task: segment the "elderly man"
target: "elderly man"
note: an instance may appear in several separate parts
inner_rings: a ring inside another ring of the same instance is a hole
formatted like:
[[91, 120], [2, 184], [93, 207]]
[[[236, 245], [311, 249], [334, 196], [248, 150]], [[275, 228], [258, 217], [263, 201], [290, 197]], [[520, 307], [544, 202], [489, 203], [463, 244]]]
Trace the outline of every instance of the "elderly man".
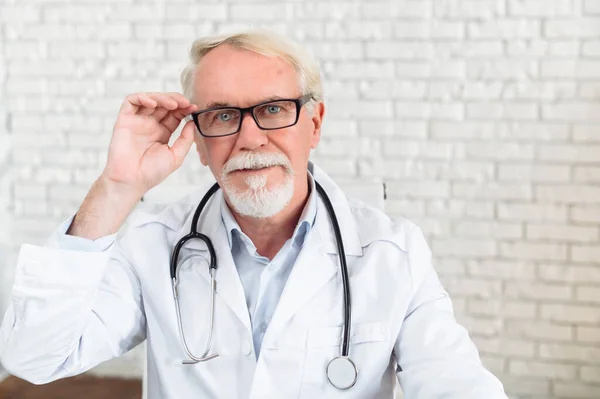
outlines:
[[[506, 399], [501, 383], [483, 367], [467, 331], [455, 321], [450, 300], [431, 265], [431, 254], [420, 229], [408, 221], [392, 221], [384, 214], [357, 201], [348, 200], [337, 185], [308, 158], [318, 144], [325, 112], [319, 68], [303, 50], [285, 39], [258, 32], [200, 39], [192, 44], [190, 64], [181, 75], [183, 93], [140, 93], [127, 96], [117, 117], [105, 167], [76, 214], [53, 234], [47, 246], [24, 245], [19, 255], [13, 295], [0, 332], [1, 361], [9, 372], [38, 384], [81, 373], [148, 340], [148, 398], [290, 398], [294, 397], [392, 398], [400, 385], [406, 398]], [[179, 168], [194, 141], [202, 164], [209, 167], [219, 186], [200, 189], [158, 213], [138, 215], [119, 241], [115, 234], [142, 196]], [[170, 147], [167, 142], [182, 120], [189, 118], [179, 136]]]

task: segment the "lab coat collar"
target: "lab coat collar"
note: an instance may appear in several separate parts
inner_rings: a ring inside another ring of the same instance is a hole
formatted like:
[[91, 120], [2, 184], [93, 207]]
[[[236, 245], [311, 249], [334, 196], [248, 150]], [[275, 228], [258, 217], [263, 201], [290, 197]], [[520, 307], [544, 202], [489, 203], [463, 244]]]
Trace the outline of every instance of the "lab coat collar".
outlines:
[[[345, 251], [347, 256], [363, 256], [362, 247], [356, 223], [345, 195], [338, 185], [320, 168], [311, 161], [307, 166], [315, 181], [323, 187], [329, 198], [335, 211], [343, 241]], [[225, 233], [225, 242], [228, 247], [228, 240], [221, 216], [220, 204], [224, 201], [222, 190], [218, 190], [206, 206], [199, 221], [198, 231], [207, 235], [213, 240], [213, 245], [216, 238], [215, 234], [222, 226]], [[323, 240], [322, 250], [331, 254], [338, 254], [337, 245], [332, 224], [322, 198], [317, 195], [317, 216], [313, 227], [318, 230], [319, 234]], [[210, 186], [196, 192], [189, 196], [191, 203], [186, 220], [179, 229], [177, 237], [182, 237], [189, 233], [193, 216], [197, 205]], [[206, 249], [205, 245], [198, 240], [192, 240], [185, 247], [199, 249]]]

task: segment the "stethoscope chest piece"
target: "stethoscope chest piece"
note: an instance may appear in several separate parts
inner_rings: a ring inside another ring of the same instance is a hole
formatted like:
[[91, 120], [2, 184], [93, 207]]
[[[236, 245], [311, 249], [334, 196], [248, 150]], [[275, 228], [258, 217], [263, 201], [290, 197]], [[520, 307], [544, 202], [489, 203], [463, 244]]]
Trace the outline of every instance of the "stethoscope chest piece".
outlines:
[[350, 358], [343, 356], [338, 356], [331, 360], [327, 366], [326, 374], [329, 381], [335, 388], [342, 390], [346, 390], [352, 387], [357, 380], [357, 370], [355, 365]]

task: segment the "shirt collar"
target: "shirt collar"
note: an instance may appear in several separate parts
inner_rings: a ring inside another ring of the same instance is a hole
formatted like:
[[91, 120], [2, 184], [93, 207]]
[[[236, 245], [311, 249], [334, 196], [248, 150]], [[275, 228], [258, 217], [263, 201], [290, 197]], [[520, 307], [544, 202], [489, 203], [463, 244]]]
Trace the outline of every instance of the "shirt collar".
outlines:
[[[316, 189], [314, 179], [310, 171], [308, 171], [308, 180], [310, 191], [309, 197], [292, 236], [292, 241], [296, 246], [301, 246], [306, 236], [314, 224], [317, 210]], [[221, 203], [221, 216], [227, 235], [230, 250], [233, 245], [232, 237], [235, 230], [243, 240], [245, 237], [249, 243], [251, 243], [250, 239], [242, 232], [239, 226], [227, 204], [223, 195]]]

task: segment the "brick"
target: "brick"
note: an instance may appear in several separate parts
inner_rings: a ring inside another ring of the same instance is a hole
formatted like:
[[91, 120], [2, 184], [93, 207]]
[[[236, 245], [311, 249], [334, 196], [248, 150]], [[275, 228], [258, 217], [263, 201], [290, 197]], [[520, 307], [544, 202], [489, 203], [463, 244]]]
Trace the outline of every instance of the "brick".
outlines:
[[600, 323], [600, 315], [597, 311], [597, 306], [572, 305], [543, 303], [540, 306], [540, 317], [542, 320], [555, 321], [561, 323], [573, 323], [585, 325], [596, 325]]
[[549, 182], [569, 182], [571, 179], [571, 170], [569, 166], [555, 165], [509, 164], [504, 165], [499, 165], [498, 170], [498, 180], [515, 181]]
[[[465, 217], [475, 219], [494, 219], [494, 204], [490, 201], [468, 201], [453, 199], [448, 201], [438, 200], [432, 200], [427, 203], [427, 213], [432, 216], [455, 218], [461, 218]], [[440, 166], [444, 169], [444, 164]], [[472, 169], [473, 167], [467, 168]]]
[[[335, 67], [335, 77], [342, 79], [390, 79], [394, 77], [394, 64], [391, 62], [356, 61], [355, 61], [349, 61], [341, 63]], [[327, 65], [326, 61], [324, 64]]]
[[584, 10], [586, 14], [600, 14], [600, 5], [597, 0], [584, 0]]
[[598, 202], [600, 198], [600, 187], [576, 185], [557, 185], [551, 186], [540, 185], [535, 188], [535, 196], [538, 200], [546, 202], [579, 204], [588, 204]]
[[541, 36], [541, 26], [540, 21], [530, 20], [506, 19], [496, 19], [482, 22], [470, 22], [467, 26], [467, 33], [468, 37], [480, 39], [501, 38], [507, 39], [520, 38], [536, 38]]
[[412, 0], [399, 3], [396, 1], [388, 0], [385, 1], [361, 4], [359, 11], [359, 15], [365, 19], [405, 18], [408, 19], [419, 19], [429, 17], [432, 13], [432, 1], [428, 0]]
[[585, 56], [591, 56], [593, 57], [600, 56], [600, 41], [587, 41], [583, 43], [582, 50], [582, 54]]
[[543, 32], [545, 37], [554, 38], [559, 38], [563, 39], [568, 38], [597, 38], [600, 33], [600, 18], [578, 18], [574, 19], [552, 20], [545, 21]]
[[580, 374], [581, 380], [586, 382], [595, 383], [597, 384], [600, 383], [600, 367], [594, 366], [584, 366], [580, 367]]
[[508, 15], [519, 17], [538, 17], [573, 16], [579, 16], [578, 11], [571, 0], [554, 0], [550, 2], [542, 0], [509, 0], [508, 5]]
[[364, 58], [363, 49], [363, 44], [359, 42], [349, 42], [347, 41], [342, 43], [338, 42], [328, 42], [320, 41], [307, 46], [311, 53], [320, 59], [325, 60], [359, 60]]
[[499, 260], [470, 260], [467, 266], [468, 274], [474, 276], [492, 279], [529, 281], [535, 279], [536, 271], [535, 265], [526, 262]]
[[409, 181], [398, 184], [389, 183], [388, 187], [387, 193], [390, 198], [448, 198], [450, 193], [450, 188], [448, 182], [424, 182], [414, 181], [412, 182]]
[[394, 26], [394, 36], [403, 39], [426, 38], [449, 39], [462, 39], [465, 35], [465, 27], [464, 23], [455, 21], [450, 22], [446, 21], [406, 21], [399, 23]]
[[57, 5], [50, 5], [46, 8], [43, 9], [43, 18], [45, 22], [60, 23], [101, 23], [110, 19], [114, 19], [115, 15], [111, 15], [111, 6], [105, 4], [97, 5], [80, 5], [70, 4], [67, 6]]
[[[438, 100], [447, 102], [460, 96], [461, 86], [457, 82], [435, 81], [431, 81], [428, 85], [426, 93], [424, 97], [430, 100]], [[465, 74], [462, 72], [463, 68], [463, 63], [448, 63], [445, 68], [437, 70], [438, 69], [432, 69], [431, 76], [433, 79], [437, 78], [456, 77]], [[455, 104], [451, 106], [455, 109], [455, 117], [461, 118], [463, 113], [463, 108], [462, 103], [459, 107]], [[437, 73], [442, 70], [446, 73]]]
[[509, 360], [509, 370], [511, 374], [528, 377], [538, 378], [565, 379], [575, 379], [577, 373], [577, 369], [575, 365], [565, 365], [558, 362], [555, 363], [549, 362], [529, 361], [517, 360]]
[[600, 247], [597, 245], [573, 245], [571, 248], [571, 259], [576, 262], [580, 262], [589, 263], [597, 262], [600, 257]]
[[404, 118], [419, 119], [446, 120], [462, 120], [464, 113], [464, 105], [460, 103], [456, 103], [438, 102], [434, 103], [428, 102], [418, 102], [396, 101], [395, 104], [395, 113], [396, 117]]
[[0, 22], [9, 24], [20, 23], [39, 23], [42, 15], [40, 7], [29, 4], [10, 5], [2, 4], [0, 7]]
[[505, 328], [507, 336], [517, 339], [531, 340], [549, 342], [572, 342], [574, 335], [574, 330], [571, 326], [556, 324], [550, 322], [526, 320], [507, 320]]
[[296, 2], [293, 7], [294, 17], [296, 19], [324, 19], [334, 21], [338, 21], [357, 20], [361, 15], [361, 5], [355, 2], [354, 3], [341, 1], [333, 1], [329, 2]]
[[531, 282], [513, 282], [505, 286], [504, 293], [504, 297], [515, 299], [538, 300], [551, 302], [560, 301], [567, 301], [573, 297], [573, 289], [571, 286], [563, 284], [554, 284]]
[[500, 315], [505, 321], [505, 323], [512, 319], [523, 320], [528, 320], [529, 324], [531, 319], [536, 317], [537, 307], [536, 303], [521, 301], [517, 301], [490, 299], [484, 299], [468, 298], [467, 309], [470, 314], [475, 315], [493, 316], [497, 317]]
[[474, 80], [511, 79], [524, 80], [538, 77], [538, 62], [527, 60], [515, 60], [509, 59], [493, 60], [483, 60], [475, 59], [468, 61], [466, 72], [468, 77]]
[[324, 27], [324, 37], [327, 39], [350, 39], [373, 40], [391, 39], [394, 31], [393, 24], [389, 21], [367, 21], [363, 20], [359, 24], [354, 21], [328, 21]]
[[553, 385], [554, 392], [558, 395], [572, 399], [584, 399], [597, 398], [600, 391], [600, 387], [595, 384], [583, 384], [579, 382], [575, 383], [568, 383], [560, 381], [556, 381]]
[[483, 1], [479, 0], [436, 0], [433, 4], [435, 16], [455, 19], [461, 19], [490, 20], [506, 14], [506, 9], [505, 2], [493, 0], [492, 1], [488, 0]]
[[600, 99], [600, 83], [589, 83], [591, 84], [582, 85], [579, 89], [579, 90], [578, 94], [581, 99], [589, 100], [593, 100]]
[[573, 82], [559, 82], [555, 81], [549, 82], [527, 82], [508, 83], [505, 87], [502, 98], [505, 99], [528, 100], [547, 100], [572, 99], [577, 96], [577, 85]]
[[504, 243], [500, 243], [499, 248], [499, 254], [507, 259], [540, 260], [561, 261], [567, 259], [567, 246], [563, 244], [552, 244], [527, 242], [521, 241], [523, 242]]
[[530, 185], [508, 184], [502, 184], [492, 183], [483, 185], [482, 184], [465, 183], [462, 182], [453, 184], [452, 194], [457, 198], [476, 199], [493, 199], [500, 200], [504, 199], [509, 200], [529, 200], [532, 194]]
[[479, 239], [455, 238], [450, 238], [446, 239], [437, 239], [432, 242], [432, 249], [437, 255], [458, 256], [476, 256], [491, 257], [495, 255], [497, 251], [495, 242], [491, 240]]
[[330, 116], [337, 118], [346, 118], [353, 117], [360, 114], [364, 118], [391, 118], [393, 115], [393, 105], [391, 101], [360, 101], [362, 100], [355, 101], [347, 100], [345, 101], [338, 101], [329, 105], [328, 111]]
[[[398, 81], [396, 80], [392, 82], [385, 80], [375, 80], [377, 81], [364, 82], [360, 82], [360, 92], [365, 98], [374, 99], [392, 98], [409, 99], [419, 99], [424, 97], [427, 92], [428, 87], [425, 82], [403, 81]], [[330, 89], [328, 89], [329, 94]]]
[[592, 124], [588, 125], [582, 124], [575, 124], [573, 128], [573, 141], [578, 142], [595, 142], [600, 143], [600, 134], [598, 134], [598, 128], [597, 124]]
[[533, 120], [538, 119], [538, 105], [534, 103], [520, 103], [516, 104], [500, 103], [468, 103], [466, 109], [466, 115], [468, 119], [483, 120], [500, 120], [504, 119], [513, 120]]
[[503, 82], [475, 81], [468, 81], [463, 84], [463, 90], [461, 96], [461, 98], [468, 100], [475, 100], [498, 99], [501, 97], [504, 84]]
[[488, 143], [469, 143], [465, 146], [467, 158], [502, 160], [530, 160], [534, 159], [535, 149], [534, 145], [513, 143], [499, 143], [492, 142]]
[[600, 343], [600, 327], [580, 326], [576, 326], [576, 340], [583, 343], [592, 344], [596, 344]]
[[463, 237], [476, 237], [516, 239], [523, 237], [523, 229], [521, 224], [513, 223], [492, 222], [470, 221], [458, 221], [455, 225], [455, 233]]
[[477, 40], [445, 41], [434, 44], [435, 52], [438, 58], [445, 59], [453, 58], [478, 60], [479, 59], [486, 59], [496, 57], [501, 57], [504, 53], [504, 46], [502, 41], [498, 39], [483, 40], [479, 39]]
[[323, 129], [326, 130], [328, 135], [334, 136], [345, 137], [349, 137], [356, 136], [358, 129], [356, 121], [353, 121], [344, 119], [340, 119], [326, 118], [323, 122]]
[[376, 42], [371, 42], [366, 44], [366, 57], [370, 59], [381, 60], [420, 60], [433, 58], [434, 50], [432, 43], [412, 41], [378, 41]]
[[600, 303], [600, 288], [596, 287], [586, 286], [579, 286], [575, 288], [575, 296], [577, 301], [593, 303]]
[[574, 180], [578, 182], [600, 183], [600, 167], [575, 166], [574, 171]]
[[568, 242], [596, 242], [599, 238], [599, 231], [598, 227], [584, 227], [576, 226], [554, 225], [543, 224], [537, 225], [530, 225], [532, 224], [526, 226], [526, 238], [534, 240], [546, 240]]
[[454, 122], [438, 121], [432, 121], [431, 126], [431, 137], [437, 139], [493, 139], [497, 138], [502, 139], [518, 140], [555, 141], [566, 141], [569, 137], [569, 128], [567, 124], [563, 124], [519, 121], [520, 122], [508, 122], [496, 121], [492, 122], [486, 121], [467, 121], [458, 123]]
[[425, 122], [413, 121], [382, 121], [360, 121], [358, 131], [362, 134], [367, 134], [377, 136], [390, 136], [402, 138], [419, 139], [424, 139], [427, 135], [427, 125]]
[[539, 278], [544, 281], [572, 283], [600, 283], [600, 269], [594, 266], [580, 266], [571, 264], [563, 265], [555, 265], [549, 264], [547, 265], [539, 265], [538, 268]]
[[166, 14], [165, 19], [168, 21], [191, 21], [195, 23], [208, 20], [211, 21], [224, 21], [227, 17], [227, 4], [184, 4], [186, 5], [169, 4], [165, 9]]
[[579, 56], [581, 46], [579, 41], [575, 40], [561, 40], [553, 39], [549, 40], [537, 39], [520, 39], [518, 40], [512, 40], [506, 44], [506, 54], [512, 57], [517, 56], [537, 56], [541, 57], [556, 56]]
[[573, 206], [571, 209], [571, 220], [576, 222], [597, 224], [600, 223], [600, 206]]

